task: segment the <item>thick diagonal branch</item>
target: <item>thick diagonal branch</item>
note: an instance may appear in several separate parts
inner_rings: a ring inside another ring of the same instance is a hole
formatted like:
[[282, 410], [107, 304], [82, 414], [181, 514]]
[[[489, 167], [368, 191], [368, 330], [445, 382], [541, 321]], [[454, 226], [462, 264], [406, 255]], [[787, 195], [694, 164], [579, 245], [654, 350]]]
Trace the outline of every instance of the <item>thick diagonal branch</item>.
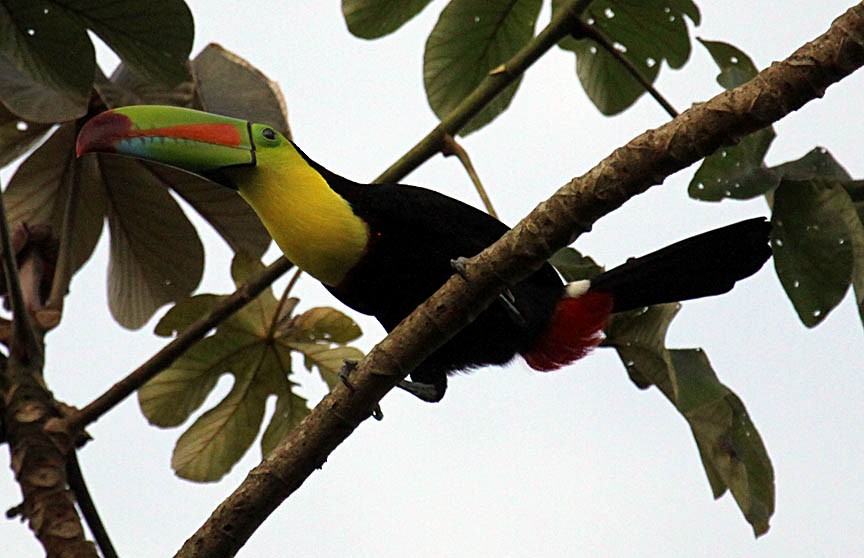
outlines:
[[371, 351], [352, 376], [353, 391], [339, 385], [248, 476], [177, 553], [177, 557], [211, 557], [235, 554], [262, 521], [324, 463], [328, 455], [368, 416], [376, 403], [410, 370], [484, 309], [502, 289], [528, 275], [556, 250], [590, 229], [594, 222], [673, 173], [690, 165], [724, 145], [732, 144], [745, 135], [778, 120], [813, 99], [821, 97], [826, 88], [864, 64], [864, 5], [859, 4], [837, 19], [826, 33], [798, 50], [783, 62], [775, 63], [747, 84], [693, 107], [668, 124], [640, 135], [614, 152], [586, 174], [571, 181], [534, 210], [503, 238], [474, 258], [466, 271], [466, 281], [456, 275]]

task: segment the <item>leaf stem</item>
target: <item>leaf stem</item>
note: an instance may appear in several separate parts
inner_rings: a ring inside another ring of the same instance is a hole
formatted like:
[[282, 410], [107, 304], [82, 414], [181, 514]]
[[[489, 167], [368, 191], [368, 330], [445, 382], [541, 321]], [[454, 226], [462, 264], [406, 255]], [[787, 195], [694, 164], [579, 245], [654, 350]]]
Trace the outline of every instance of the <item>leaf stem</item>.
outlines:
[[455, 155], [467, 172], [487, 211], [493, 217], [498, 218], [497, 213], [476, 171], [466, 150], [449, 134], [445, 134], [441, 153], [446, 156]]
[[92, 534], [95, 541], [101, 551], [103, 558], [118, 558], [118, 555], [103, 523], [84, 479], [77, 456], [77, 452], [73, 447], [69, 452], [66, 468], [67, 479], [70, 488], [75, 496], [76, 501], [83, 517]]
[[640, 83], [643, 87], [661, 106], [671, 118], [675, 118], [679, 114], [676, 110], [659, 92], [653, 85], [629, 59], [625, 57], [599, 29], [592, 25], [590, 25], [579, 19], [577, 24], [578, 28], [573, 34], [577, 38], [584, 38], [592, 40], [597, 43], [605, 50], [635, 79]]
[[275, 310], [267, 335], [267, 340], [272, 340], [274, 336], [279, 323], [281, 321], [283, 309], [291, 291], [303, 273], [302, 269], [298, 267], [286, 286]]

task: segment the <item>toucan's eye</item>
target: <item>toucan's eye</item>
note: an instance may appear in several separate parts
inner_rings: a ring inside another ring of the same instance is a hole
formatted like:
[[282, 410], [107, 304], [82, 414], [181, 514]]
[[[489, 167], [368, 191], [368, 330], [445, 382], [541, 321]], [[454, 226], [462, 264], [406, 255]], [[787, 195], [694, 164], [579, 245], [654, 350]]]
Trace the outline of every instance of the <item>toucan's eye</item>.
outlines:
[[263, 129], [261, 133], [264, 138], [268, 140], [275, 140], [277, 136], [276, 131], [271, 128], [268, 127]]

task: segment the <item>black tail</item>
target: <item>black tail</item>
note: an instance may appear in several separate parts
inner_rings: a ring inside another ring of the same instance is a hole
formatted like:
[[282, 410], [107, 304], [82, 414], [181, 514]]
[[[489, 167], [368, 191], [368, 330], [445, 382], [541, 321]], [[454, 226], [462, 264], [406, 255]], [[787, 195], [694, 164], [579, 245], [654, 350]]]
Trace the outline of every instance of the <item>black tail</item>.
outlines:
[[686, 239], [641, 257], [629, 259], [625, 264], [603, 273], [591, 280], [590, 290], [612, 293], [614, 300], [613, 312], [621, 312], [661, 303], [687, 300], [722, 294], [731, 290], [735, 282], [757, 272], [772, 254], [768, 243], [771, 224], [761, 217], [740, 222]]

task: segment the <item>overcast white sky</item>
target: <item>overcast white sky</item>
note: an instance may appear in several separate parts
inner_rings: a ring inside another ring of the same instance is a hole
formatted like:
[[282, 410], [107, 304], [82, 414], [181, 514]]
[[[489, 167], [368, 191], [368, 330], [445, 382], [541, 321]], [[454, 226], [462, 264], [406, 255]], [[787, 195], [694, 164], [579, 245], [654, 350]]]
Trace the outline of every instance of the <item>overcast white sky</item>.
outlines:
[[[777, 507], [770, 532], [757, 541], [729, 495], [714, 503], [687, 424], [657, 390], [637, 391], [613, 352], [603, 349], [568, 369], [547, 375], [531, 372], [523, 362], [454, 379], [443, 403], [428, 406], [401, 392], [383, 400], [384, 422], [364, 424], [251, 539], [239, 556], [511, 557], [532, 556], [792, 557], [864, 555], [862, 530], [864, 389], [860, 371], [861, 325], [850, 297], [818, 328], [808, 331], [798, 321], [770, 265], [726, 296], [686, 304], [670, 330], [670, 347], [704, 346], [718, 374], [744, 401], [770, 452], [776, 473]], [[362, 181], [372, 179], [436, 124], [422, 91], [422, 45], [445, 2], [439, 0], [394, 36], [371, 43], [356, 39], [346, 31], [337, 1], [243, 2], [190, 0], [197, 27], [194, 54], [213, 40], [244, 56], [283, 86], [295, 139], [310, 156], [335, 171]], [[530, 70], [510, 110], [490, 126], [463, 141], [505, 221], [512, 224], [571, 177], [582, 173], [629, 138], [668, 119], [649, 98], [618, 118], [602, 118], [588, 102], [576, 80], [572, 54], [555, 49]], [[127, 557], [171, 556], [260, 458], [257, 445], [223, 482], [201, 486], [175, 478], [169, 467], [171, 449], [181, 430], [160, 431], [147, 425], [132, 399], [88, 430], [96, 438], [80, 453], [84, 472], [121, 556]], [[47, 380], [59, 399], [82, 406], [164, 344], [151, 334], [155, 321], [137, 333], [125, 331], [111, 321], [105, 300], [106, 234], [90, 264], [74, 278], [63, 325], [48, 337]], [[687, 199], [688, 168], [598, 223], [577, 245], [608, 266], [697, 232], [769, 211], [763, 201], [706, 204]], [[703, 25], [694, 33], [705, 38], [730, 41], [749, 53], [761, 68], [824, 31], [852, 1], [753, 1], [701, 2]], [[864, 126], [861, 71], [776, 126], [779, 135], [767, 157], [771, 165], [800, 157], [816, 145], [826, 146], [854, 177], [864, 177], [859, 135]], [[657, 86], [679, 110], [718, 93], [713, 62], [698, 44], [685, 71], [663, 70]], [[471, 185], [454, 160], [437, 157], [406, 180], [477, 204]], [[41, 556], [41, 549], [26, 527], [5, 520], [0, 523], [0, 557]], [[204, 292], [228, 292], [228, 250], [209, 232]], [[337, 303], [309, 279], [299, 288], [303, 307]], [[18, 488], [8, 476], [0, 481], [0, 502], [5, 510], [19, 502]], [[384, 335], [376, 322], [363, 319], [365, 347]], [[224, 378], [211, 402], [226, 394], [231, 382]], [[321, 388], [311, 385], [305, 393], [320, 398]], [[8, 454], [3, 451], [0, 469], [8, 471]]]

